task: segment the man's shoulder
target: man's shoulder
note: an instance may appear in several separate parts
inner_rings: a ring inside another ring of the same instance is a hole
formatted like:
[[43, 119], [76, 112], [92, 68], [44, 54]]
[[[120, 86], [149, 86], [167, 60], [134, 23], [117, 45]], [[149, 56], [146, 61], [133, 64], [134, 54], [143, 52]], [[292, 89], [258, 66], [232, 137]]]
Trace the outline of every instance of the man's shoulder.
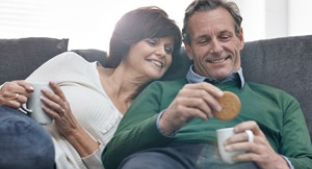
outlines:
[[275, 87], [263, 84], [252, 82], [246, 82], [245, 85], [251, 88], [261, 88], [269, 90], [275, 90], [280, 92], [284, 91], [280, 89]]
[[294, 97], [290, 94], [288, 92], [276, 87], [263, 84], [252, 82], [246, 82], [244, 88], [252, 90], [259, 93], [277, 95], [285, 97], [289, 97], [293, 98]]

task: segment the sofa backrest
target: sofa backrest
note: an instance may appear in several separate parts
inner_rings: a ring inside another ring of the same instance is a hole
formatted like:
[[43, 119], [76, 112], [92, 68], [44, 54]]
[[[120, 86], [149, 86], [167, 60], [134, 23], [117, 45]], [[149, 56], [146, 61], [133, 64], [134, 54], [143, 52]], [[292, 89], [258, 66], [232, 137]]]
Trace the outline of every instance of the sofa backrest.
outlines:
[[309, 129], [311, 141], [312, 139], [312, 68], [312, 34], [307, 36], [301, 36], [255, 41], [247, 43], [244, 49], [241, 53], [243, 70], [246, 80], [272, 86], [283, 90], [294, 96], [300, 103]]
[[[281, 89], [292, 95], [300, 102], [309, 130], [311, 140], [312, 138], [312, 35], [305, 36], [301, 36], [278, 38], [246, 42], [244, 48], [241, 52], [241, 58], [243, 71], [246, 81], [254, 82], [263, 84]], [[174, 63], [170, 69], [163, 78], [165, 80], [176, 79], [174, 78], [184, 77], [189, 67], [192, 62], [187, 57], [184, 49], [182, 49], [181, 57], [179, 62]]]
[[32, 72], [43, 63], [53, 57], [68, 50], [68, 39], [60, 39], [39, 37], [37, 38], [33, 37], [31, 38], [9, 39], [0, 39], [0, 84], [2, 84], [6, 81], [10, 81], [15, 80], [24, 79]]

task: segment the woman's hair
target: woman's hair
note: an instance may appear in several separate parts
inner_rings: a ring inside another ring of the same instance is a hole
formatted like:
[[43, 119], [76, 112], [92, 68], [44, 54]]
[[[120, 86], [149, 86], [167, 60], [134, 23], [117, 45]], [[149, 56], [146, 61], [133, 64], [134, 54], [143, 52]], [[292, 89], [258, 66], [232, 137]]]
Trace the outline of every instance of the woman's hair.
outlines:
[[200, 11], [204, 12], [213, 10], [219, 7], [221, 7], [227, 10], [231, 15], [232, 16], [235, 23], [235, 32], [238, 37], [240, 29], [241, 28], [242, 18], [239, 12], [239, 9], [235, 3], [231, 2], [227, 2], [223, 0], [194, 0], [187, 8], [185, 11], [184, 22], [183, 28], [182, 31], [183, 39], [187, 44], [191, 44], [190, 38], [189, 35], [187, 28], [189, 19], [195, 12]]
[[[115, 26], [111, 39], [110, 38], [109, 56], [105, 62], [105, 67], [116, 68], [127, 55], [129, 52], [131, 46], [144, 39], [149, 38], [157, 38], [172, 37], [174, 40], [174, 46], [172, 56], [176, 56], [179, 52], [181, 45], [182, 37], [179, 28], [173, 20], [169, 19], [167, 13], [163, 10], [159, 8], [154, 6], [148, 7], [142, 7], [128, 12], [122, 16]], [[175, 57], [172, 58], [174, 63]]]

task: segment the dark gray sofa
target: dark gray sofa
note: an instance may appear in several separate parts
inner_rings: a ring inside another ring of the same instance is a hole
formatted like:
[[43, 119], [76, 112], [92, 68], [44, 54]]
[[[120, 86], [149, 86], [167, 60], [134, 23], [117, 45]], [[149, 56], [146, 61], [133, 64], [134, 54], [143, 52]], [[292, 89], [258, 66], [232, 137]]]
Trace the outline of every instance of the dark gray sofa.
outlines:
[[[247, 82], [250, 81], [264, 84], [282, 89], [291, 94], [300, 101], [312, 139], [312, 49], [312, 35], [306, 36], [301, 36], [280, 38], [254, 41], [245, 43], [245, 47], [241, 54], [243, 71]], [[68, 39], [40, 38], [24, 38], [22, 39], [0, 39], [0, 84], [6, 81], [25, 78], [38, 66], [52, 57], [63, 52], [67, 51]], [[168, 80], [183, 77], [188, 69], [191, 62], [186, 56], [183, 48], [179, 60], [172, 65], [172, 66], [161, 80]], [[73, 51], [84, 57], [88, 61], [99, 60], [104, 66], [107, 52], [94, 49], [78, 49]]]

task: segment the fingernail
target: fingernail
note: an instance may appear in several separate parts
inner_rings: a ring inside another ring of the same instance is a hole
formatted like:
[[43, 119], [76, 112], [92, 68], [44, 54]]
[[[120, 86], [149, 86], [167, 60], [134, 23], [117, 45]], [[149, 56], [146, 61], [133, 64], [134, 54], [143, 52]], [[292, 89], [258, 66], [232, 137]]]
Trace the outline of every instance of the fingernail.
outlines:
[[230, 151], [231, 150], [230, 146], [226, 146], [223, 148], [227, 151]]
[[216, 106], [215, 108], [219, 113], [222, 109], [222, 107], [220, 106]]

